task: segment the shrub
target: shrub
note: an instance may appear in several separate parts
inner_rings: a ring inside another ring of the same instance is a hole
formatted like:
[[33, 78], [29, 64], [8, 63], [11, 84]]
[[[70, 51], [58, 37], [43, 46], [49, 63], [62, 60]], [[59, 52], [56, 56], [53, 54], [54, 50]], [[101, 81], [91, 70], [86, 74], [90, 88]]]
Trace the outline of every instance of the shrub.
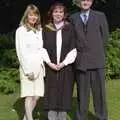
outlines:
[[17, 89], [15, 88], [17, 88], [19, 84], [18, 85], [19, 81], [19, 74], [18, 69], [14, 68], [0, 68], [0, 92], [2, 92], [6, 94], [15, 92]]
[[117, 29], [117, 30], [113, 32], [110, 34], [110, 39], [109, 37], [108, 43], [106, 49], [107, 49], [106, 64], [106, 75], [108, 79], [113, 78], [120, 78], [120, 29]]
[[14, 35], [11, 33], [7, 34], [4, 34], [0, 35], [0, 92], [2, 92], [6, 94], [12, 93], [16, 91], [18, 86], [19, 86], [19, 79], [18, 64], [19, 66], [18, 60], [16, 55], [15, 44]]
[[12, 68], [18, 68], [19, 64], [18, 59], [16, 54], [16, 50], [14, 49], [6, 49], [3, 51], [2, 58], [2, 62], [4, 67], [12, 67], [10, 68], [14, 67]]
[[15, 47], [15, 42], [13, 33], [10, 33], [6, 34], [1, 34], [0, 37], [0, 49], [11, 49]]

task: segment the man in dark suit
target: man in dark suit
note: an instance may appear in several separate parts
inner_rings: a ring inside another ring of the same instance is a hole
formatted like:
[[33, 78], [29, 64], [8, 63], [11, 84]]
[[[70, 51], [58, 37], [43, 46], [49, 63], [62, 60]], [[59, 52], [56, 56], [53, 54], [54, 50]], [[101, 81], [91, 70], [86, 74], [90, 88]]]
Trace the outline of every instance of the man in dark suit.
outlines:
[[97, 118], [97, 120], [107, 120], [107, 111], [105, 93], [105, 81], [104, 77], [105, 57], [105, 53], [104, 49], [106, 41], [108, 38], [108, 27], [106, 19], [104, 13], [92, 10], [91, 7], [93, 3], [93, 0], [78, 0], [77, 6], [78, 5], [81, 9], [81, 11], [74, 14], [70, 16], [70, 19], [74, 27], [76, 35], [76, 46], [78, 53], [76, 60], [76, 78], [77, 82], [78, 98], [78, 108], [76, 112], [76, 115], [75, 120], [86, 120], [89, 105], [90, 89], [90, 87], [92, 92], [93, 98], [93, 104], [95, 109], [95, 113]]

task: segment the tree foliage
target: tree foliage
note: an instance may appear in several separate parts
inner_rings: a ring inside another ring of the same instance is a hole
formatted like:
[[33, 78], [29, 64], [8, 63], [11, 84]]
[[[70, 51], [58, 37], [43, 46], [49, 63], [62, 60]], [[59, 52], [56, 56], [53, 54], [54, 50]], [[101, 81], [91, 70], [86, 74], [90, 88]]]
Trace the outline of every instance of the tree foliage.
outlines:
[[112, 32], [110, 35], [110, 37], [106, 48], [107, 52], [106, 57], [106, 74], [108, 79], [115, 78], [120, 78], [120, 29], [116, 29], [118, 30]]
[[9, 33], [10, 34], [6, 34], [0, 35], [0, 92], [2, 92], [6, 94], [12, 93], [16, 91], [19, 84], [18, 85], [19, 81], [19, 77], [18, 66], [18, 62], [15, 49], [15, 45], [13, 44], [15, 44], [14, 35]]

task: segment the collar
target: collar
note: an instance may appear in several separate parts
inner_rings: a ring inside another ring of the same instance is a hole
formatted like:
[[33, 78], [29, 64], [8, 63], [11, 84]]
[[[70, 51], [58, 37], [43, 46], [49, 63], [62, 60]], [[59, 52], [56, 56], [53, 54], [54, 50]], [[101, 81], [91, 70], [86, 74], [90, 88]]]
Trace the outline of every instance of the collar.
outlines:
[[64, 27], [64, 21], [61, 22], [57, 24], [55, 24], [56, 29], [60, 29], [63, 25]]
[[50, 23], [44, 26], [46, 27], [52, 31], [57, 31], [63, 29], [66, 25], [70, 24], [66, 21], [64, 21], [62, 26], [62, 23], [61, 26], [59, 26], [58, 30], [55, 25], [52, 23]]
[[85, 16], [89, 17], [90, 11], [90, 9], [86, 11], [81, 10], [80, 15], [80, 16], [87, 15]]

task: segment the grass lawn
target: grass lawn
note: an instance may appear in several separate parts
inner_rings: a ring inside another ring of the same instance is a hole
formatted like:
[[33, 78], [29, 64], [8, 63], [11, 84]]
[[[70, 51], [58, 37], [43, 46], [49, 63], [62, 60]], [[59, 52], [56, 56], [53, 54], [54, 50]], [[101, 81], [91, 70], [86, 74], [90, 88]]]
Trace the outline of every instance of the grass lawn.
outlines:
[[[20, 118], [22, 118], [24, 110], [23, 105], [23, 100], [19, 99], [19, 95], [20, 94], [16, 93], [11, 95], [6, 95], [0, 94], [0, 120], [23, 120]], [[113, 81], [108, 81], [106, 85], [107, 95], [108, 112], [109, 116], [109, 120], [119, 120], [120, 118], [120, 80], [111, 80]], [[34, 115], [36, 119], [37, 120], [42, 120], [43, 118], [43, 102], [41, 99], [40, 102], [39, 101], [36, 109]], [[92, 98], [91, 100], [89, 112], [89, 120], [95, 120], [92, 103]], [[73, 109], [72, 113], [73, 112], [75, 111], [76, 101], [76, 97], [74, 97], [73, 100], [74, 101], [73, 104]], [[72, 120], [72, 114], [70, 113], [68, 117], [68, 120]], [[76, 96], [76, 91], [74, 91], [74, 96]], [[41, 118], [39, 119], [36, 118]]]

